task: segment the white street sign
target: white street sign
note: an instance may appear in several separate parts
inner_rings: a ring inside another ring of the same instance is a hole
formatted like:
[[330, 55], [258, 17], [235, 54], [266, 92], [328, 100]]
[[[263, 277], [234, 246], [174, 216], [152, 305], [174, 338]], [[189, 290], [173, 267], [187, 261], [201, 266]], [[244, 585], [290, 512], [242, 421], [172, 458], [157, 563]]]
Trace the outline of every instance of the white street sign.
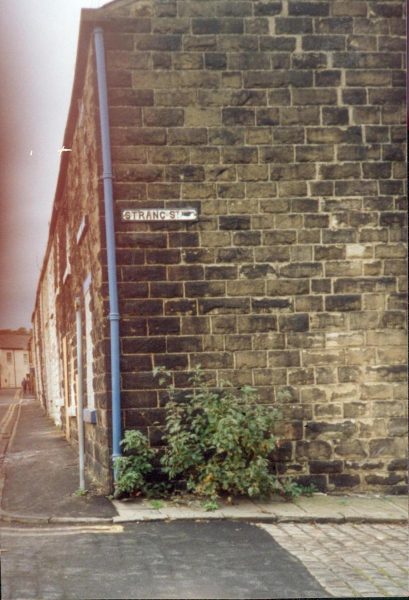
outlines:
[[188, 209], [122, 209], [122, 220], [125, 221], [194, 221], [198, 218], [196, 209], [186, 208]]

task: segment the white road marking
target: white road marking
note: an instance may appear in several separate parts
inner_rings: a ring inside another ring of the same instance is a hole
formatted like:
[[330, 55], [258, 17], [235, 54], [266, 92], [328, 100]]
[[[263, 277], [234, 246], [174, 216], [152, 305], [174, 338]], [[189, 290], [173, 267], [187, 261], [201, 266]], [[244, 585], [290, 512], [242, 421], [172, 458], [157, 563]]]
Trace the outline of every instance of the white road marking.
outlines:
[[102, 525], [100, 526], [83, 526], [59, 527], [48, 529], [24, 528], [6, 527], [2, 526], [0, 532], [0, 537], [5, 537], [9, 536], [16, 537], [29, 537], [50, 536], [52, 537], [64, 535], [73, 535], [95, 533], [93, 534], [104, 533], [113, 533], [115, 534], [123, 532], [124, 528], [122, 525]]

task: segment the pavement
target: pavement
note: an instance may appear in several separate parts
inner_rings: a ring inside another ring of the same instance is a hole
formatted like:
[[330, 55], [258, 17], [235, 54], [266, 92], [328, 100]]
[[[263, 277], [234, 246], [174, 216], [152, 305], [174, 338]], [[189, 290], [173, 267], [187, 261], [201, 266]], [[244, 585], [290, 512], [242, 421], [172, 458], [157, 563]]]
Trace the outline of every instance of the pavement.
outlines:
[[[3, 410], [0, 414], [0, 448], [2, 453], [0, 460], [1, 516], [2, 521], [26, 523], [45, 523], [52, 522], [69, 523], [74, 522], [85, 523], [112, 522], [112, 518], [118, 514], [108, 498], [92, 493], [94, 483], [88, 478], [87, 487], [92, 491], [81, 497], [77, 495], [79, 484], [78, 457], [60, 429], [48, 418], [39, 403], [32, 397], [15, 398], [11, 401], [9, 392], [1, 390], [0, 401]], [[4, 414], [7, 403], [9, 407]]]
[[338, 524], [368, 523], [401, 524], [408, 521], [408, 499], [402, 496], [336, 495], [315, 494], [311, 497], [301, 497], [289, 503], [280, 498], [264, 502], [240, 498], [230, 505], [220, 499], [218, 510], [206, 512], [197, 501], [175, 503], [164, 501], [153, 503], [140, 499], [113, 501], [104, 496], [98, 495], [94, 482], [87, 480], [88, 493], [82, 496], [77, 495], [79, 482], [77, 454], [66, 440], [62, 432], [47, 417], [38, 402], [32, 397], [16, 398], [5, 390], [0, 390], [0, 475], [1, 521], [34, 524], [58, 523], [63, 524], [116, 524], [148, 521], [193, 520], [229, 520], [268, 523], [327, 523]]

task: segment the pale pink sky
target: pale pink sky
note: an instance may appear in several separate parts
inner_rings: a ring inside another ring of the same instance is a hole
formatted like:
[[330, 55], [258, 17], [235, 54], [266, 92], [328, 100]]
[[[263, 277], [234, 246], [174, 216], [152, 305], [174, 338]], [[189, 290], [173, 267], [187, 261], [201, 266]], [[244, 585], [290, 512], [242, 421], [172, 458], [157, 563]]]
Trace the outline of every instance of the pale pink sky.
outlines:
[[29, 327], [35, 298], [36, 289], [46, 245], [49, 221], [59, 168], [59, 149], [62, 143], [69, 106], [74, 70], [81, 8], [99, 8], [106, 0], [0, 0], [0, 250], [0, 329]]

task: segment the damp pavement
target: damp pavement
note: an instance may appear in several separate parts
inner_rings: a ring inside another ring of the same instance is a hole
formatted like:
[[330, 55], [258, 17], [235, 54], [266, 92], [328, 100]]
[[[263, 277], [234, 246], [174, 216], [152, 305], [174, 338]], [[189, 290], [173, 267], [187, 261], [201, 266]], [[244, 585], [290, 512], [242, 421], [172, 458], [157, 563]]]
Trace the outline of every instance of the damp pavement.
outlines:
[[[32, 397], [15, 398], [10, 392], [2, 390], [0, 394], [0, 405], [3, 409], [0, 413], [0, 438], [3, 442], [2, 446], [3, 456], [0, 478], [1, 493], [1, 512], [3, 520], [8, 517], [21, 522], [48, 522], [51, 518], [62, 519], [110, 519], [118, 513], [106, 497], [88, 494], [83, 497], [77, 495], [79, 486], [78, 457], [62, 433], [45, 414], [38, 402]], [[4, 414], [4, 405], [9, 407]], [[92, 487], [89, 479], [87, 487]]]
[[[182, 503], [178, 506], [162, 500], [156, 511], [148, 501], [112, 501], [93, 492], [93, 481], [86, 482], [92, 492], [82, 496], [75, 495], [79, 484], [77, 456], [60, 430], [53, 425], [33, 397], [21, 398], [3, 389], [0, 393], [0, 456], [2, 597], [6, 600], [37, 599], [134, 598], [268, 598], [393, 597], [407, 594], [407, 528], [407, 499], [402, 497], [328, 496], [321, 494], [287, 503], [280, 499], [261, 503], [243, 499], [230, 506], [220, 500], [218, 511], [204, 512], [199, 503]], [[357, 556], [357, 564], [351, 563], [351, 556]]]

